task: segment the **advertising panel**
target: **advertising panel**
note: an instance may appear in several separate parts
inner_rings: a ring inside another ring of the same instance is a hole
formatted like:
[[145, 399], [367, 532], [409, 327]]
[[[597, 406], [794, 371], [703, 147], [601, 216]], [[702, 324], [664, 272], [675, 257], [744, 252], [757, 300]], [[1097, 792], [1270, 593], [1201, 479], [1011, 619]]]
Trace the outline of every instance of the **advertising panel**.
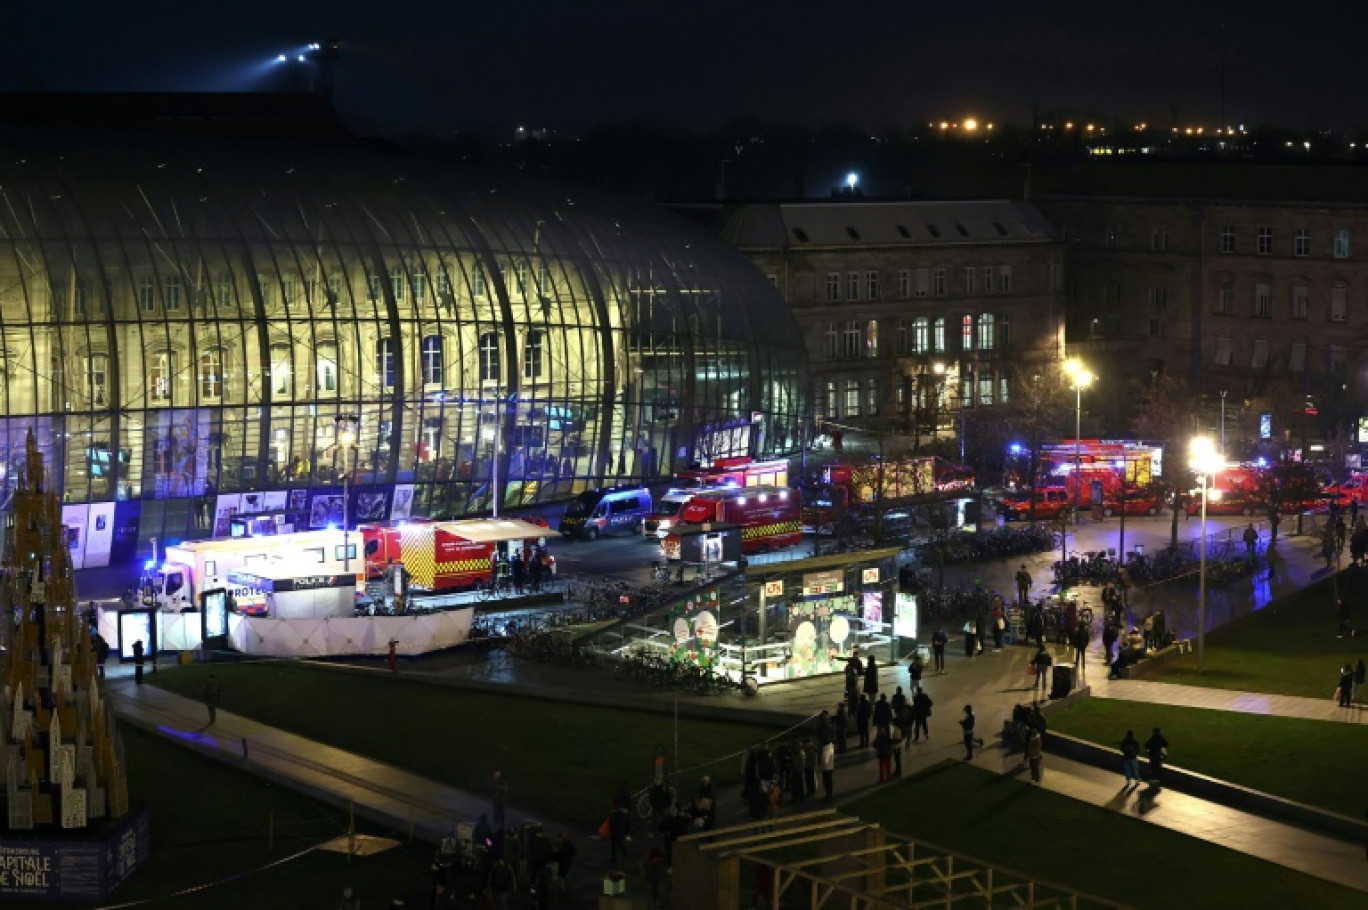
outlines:
[[85, 553], [85, 567], [102, 567], [110, 564], [112, 551], [114, 546], [116, 503], [93, 503], [90, 507], [87, 527]]
[[80, 569], [85, 567], [86, 533], [87, 521], [90, 507], [86, 505], [63, 505], [62, 510], [62, 522], [66, 545], [74, 568]]
[[897, 592], [895, 596], [895, 610], [893, 622], [893, 632], [895, 636], [912, 639], [916, 639], [918, 632], [917, 607], [917, 598], [915, 594]]

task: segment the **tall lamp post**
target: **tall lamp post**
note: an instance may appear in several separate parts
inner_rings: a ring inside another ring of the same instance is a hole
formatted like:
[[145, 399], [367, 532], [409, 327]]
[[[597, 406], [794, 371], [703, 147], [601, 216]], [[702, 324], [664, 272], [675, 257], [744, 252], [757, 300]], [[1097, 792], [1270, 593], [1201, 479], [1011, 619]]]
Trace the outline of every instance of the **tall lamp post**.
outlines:
[[1226, 453], [1226, 411], [1225, 407], [1227, 394], [1226, 388], [1219, 391], [1221, 402], [1220, 446], [1220, 454], [1223, 458]]
[[1199, 587], [1197, 660], [1199, 674], [1204, 672], [1204, 641], [1206, 608], [1207, 516], [1207, 494], [1209, 481], [1224, 466], [1224, 460], [1217, 450], [1214, 441], [1207, 437], [1195, 437], [1190, 444], [1190, 467], [1198, 476], [1200, 481], [1201, 503]]
[[492, 452], [490, 460], [491, 466], [491, 517], [498, 520], [500, 495], [499, 484], [499, 444], [502, 427], [503, 409], [499, 391], [496, 387], [494, 391], [495, 418], [493, 426], [483, 428], [481, 434], [483, 439], [491, 445]]
[[349, 492], [350, 480], [356, 447], [359, 419], [355, 414], [342, 414], [335, 418], [337, 444], [341, 450], [343, 461], [343, 513], [342, 517], [343, 537], [344, 571], [350, 573], [349, 521]]
[[1076, 394], [1076, 403], [1074, 480], [1075, 484], [1074, 505], [1074, 521], [1077, 525], [1080, 520], [1081, 494], [1081, 391], [1089, 386], [1095, 377], [1077, 358], [1071, 358], [1064, 363], [1063, 370], [1070, 379]]

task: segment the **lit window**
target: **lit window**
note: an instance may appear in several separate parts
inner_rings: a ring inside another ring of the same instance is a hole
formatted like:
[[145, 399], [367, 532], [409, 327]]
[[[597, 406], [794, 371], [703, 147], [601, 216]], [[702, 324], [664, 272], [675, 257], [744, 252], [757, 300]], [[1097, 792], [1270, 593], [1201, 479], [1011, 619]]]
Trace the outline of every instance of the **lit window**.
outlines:
[[149, 365], [148, 380], [148, 396], [151, 401], [160, 402], [170, 402], [171, 396], [174, 361], [172, 351], [161, 351], [150, 354], [148, 360]]
[[866, 381], [866, 411], [867, 415], [872, 416], [877, 415], [879, 406], [879, 382], [877, 378], [871, 377]]
[[926, 353], [930, 350], [930, 319], [926, 317], [915, 317], [913, 323], [912, 352], [917, 354]]
[[845, 404], [844, 417], [860, 417], [861, 409], [860, 393], [861, 389], [859, 379], [850, 379], [845, 382]]
[[932, 350], [936, 353], [944, 353], [946, 350], [946, 322], [944, 317], [937, 317], [934, 321], [932, 328]]
[[222, 354], [217, 348], [201, 353], [199, 360], [199, 392], [201, 399], [220, 399], [223, 393]]
[[977, 326], [977, 349], [984, 351], [990, 351], [995, 349], [997, 340], [996, 333], [995, 316], [991, 314], [982, 314], [978, 317]]
[[230, 271], [222, 271], [217, 275], [215, 283], [215, 299], [218, 309], [225, 309], [234, 307], [236, 302], [235, 298], [233, 278]]
[[965, 351], [973, 351], [975, 346], [974, 327], [974, 318], [970, 315], [966, 315], [961, 318], [961, 349]]
[[293, 373], [292, 366], [291, 349], [289, 345], [280, 344], [270, 346], [270, 365], [271, 387], [273, 396], [282, 397], [290, 397], [292, 393]]
[[994, 402], [994, 385], [993, 376], [991, 371], [985, 371], [978, 374], [978, 403], [982, 406], [991, 406]]
[[877, 358], [879, 353], [878, 332], [878, 321], [871, 319], [866, 323], [865, 342], [865, 349], [864, 353], [866, 357]]
[[420, 353], [422, 381], [425, 385], [431, 385], [440, 386], [443, 381], [443, 349], [442, 338], [438, 335], [427, 335], [421, 341]]
[[317, 382], [319, 394], [335, 393], [338, 388], [338, 345], [334, 342], [321, 342], [317, 345], [316, 354]]
[[838, 391], [835, 381], [827, 381], [825, 389], [825, 415], [829, 418], [834, 418], [839, 416], [838, 403]]
[[999, 374], [998, 385], [998, 403], [1006, 405], [1011, 401], [1010, 395], [1011, 389], [1010, 377], [1005, 373]]

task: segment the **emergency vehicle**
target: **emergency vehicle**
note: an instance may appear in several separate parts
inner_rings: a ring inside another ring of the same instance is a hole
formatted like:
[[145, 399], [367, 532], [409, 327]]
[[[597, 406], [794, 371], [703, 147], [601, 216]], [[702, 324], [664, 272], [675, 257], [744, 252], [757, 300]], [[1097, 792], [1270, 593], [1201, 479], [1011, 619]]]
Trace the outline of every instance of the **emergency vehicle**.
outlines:
[[655, 501], [651, 514], [643, 522], [643, 534], [648, 538], [663, 539], [679, 520], [680, 513], [699, 491], [699, 487], [692, 489], [673, 489]]
[[821, 489], [807, 499], [803, 512], [803, 526], [813, 530], [830, 529], [840, 516], [850, 514], [852, 509], [862, 506], [895, 505], [920, 497], [926, 497], [971, 489], [974, 483], [973, 471], [931, 455], [896, 460], [876, 461], [861, 465], [831, 464], [824, 470]]
[[498, 519], [486, 518], [451, 521], [360, 525], [357, 531], [364, 542], [365, 571], [369, 578], [379, 578], [390, 566], [402, 564], [413, 588], [429, 590], [443, 590], [477, 588], [490, 584], [498, 555], [502, 552], [510, 561], [517, 552], [529, 559], [535, 546], [543, 544], [550, 530], [544, 525], [521, 519]]
[[166, 547], [163, 560], [151, 560], [145, 566], [140, 586], [144, 603], [161, 611], [177, 612], [201, 608], [201, 596], [206, 590], [225, 589], [236, 612], [260, 616], [266, 612], [265, 592], [247, 585], [233, 583], [228, 577], [231, 570], [259, 568], [264, 569], [285, 564], [303, 566], [319, 574], [340, 573], [347, 569], [346, 550], [350, 551], [350, 570], [354, 574], [364, 569], [359, 557], [360, 537], [354, 533], [349, 536], [344, 551], [344, 533], [337, 530], [321, 530], [252, 538], [233, 538], [190, 541]]
[[724, 486], [751, 487], [761, 486], [788, 487], [789, 462], [783, 459], [759, 462], [754, 461], [748, 457], [718, 458], [708, 467], [693, 468], [679, 472], [676, 477], [686, 481], [691, 481], [703, 487]]
[[663, 551], [666, 559], [680, 560], [680, 541], [676, 533], [685, 525], [701, 525], [714, 522], [741, 526], [742, 552], [747, 554], [786, 547], [802, 542], [802, 497], [797, 490], [768, 486], [752, 487], [728, 487], [699, 490], [681, 510], [678, 523], [664, 538]]

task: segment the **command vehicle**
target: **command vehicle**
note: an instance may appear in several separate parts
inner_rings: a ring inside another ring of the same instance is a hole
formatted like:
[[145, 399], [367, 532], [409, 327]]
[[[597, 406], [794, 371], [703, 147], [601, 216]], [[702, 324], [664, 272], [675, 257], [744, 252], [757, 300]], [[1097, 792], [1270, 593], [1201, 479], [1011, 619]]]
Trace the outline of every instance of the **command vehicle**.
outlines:
[[484, 518], [449, 521], [360, 525], [358, 531], [364, 541], [365, 572], [370, 579], [381, 577], [390, 566], [404, 565], [411, 587], [421, 590], [451, 590], [477, 588], [491, 583], [497, 558], [501, 554], [511, 560], [517, 553], [528, 559], [536, 546], [544, 544], [549, 529], [544, 525], [521, 519]]
[[934, 498], [939, 494], [947, 494], [972, 488], [974, 479], [971, 469], [931, 456], [919, 456], [905, 459], [875, 460], [862, 465], [833, 464], [824, 469], [821, 486], [809, 492], [803, 512], [803, 527], [816, 531], [828, 531], [842, 516], [857, 514], [862, 508], [900, 505], [922, 497]]
[[[230, 570], [264, 568], [286, 564], [302, 566], [319, 573], [360, 572], [365, 568], [359, 557], [360, 536], [353, 533], [344, 545], [344, 532], [336, 530], [320, 530], [252, 538], [236, 538], [189, 541], [166, 547], [163, 560], [150, 560], [145, 566], [140, 586], [144, 603], [162, 611], [178, 612], [201, 608], [201, 595], [206, 591], [221, 589], [227, 590], [233, 609], [251, 615], [263, 614], [266, 608], [264, 591], [229, 581]], [[350, 565], [345, 557], [350, 550]]]
[[741, 526], [741, 549], [746, 554], [788, 547], [802, 541], [801, 509], [802, 497], [798, 490], [766, 486], [745, 488], [722, 488], [699, 491], [682, 509], [676, 527], [664, 538], [663, 548], [666, 559], [680, 559], [680, 542], [676, 534], [683, 526], [719, 523]]
[[999, 499], [998, 511], [1005, 521], [1022, 520], [1030, 520], [1032, 513], [1032, 501], [1034, 498], [1034, 519], [1039, 520], [1049, 520], [1055, 518], [1063, 511], [1073, 506], [1073, 500], [1071, 492], [1062, 487], [1048, 487], [1030, 491], [1023, 491], [1006, 494]]
[[741, 487], [770, 486], [784, 488], [788, 486], [789, 461], [783, 459], [757, 462], [748, 457], [718, 458], [710, 466], [692, 468], [679, 472], [677, 476], [682, 480], [690, 481], [700, 486], [737, 486]]

